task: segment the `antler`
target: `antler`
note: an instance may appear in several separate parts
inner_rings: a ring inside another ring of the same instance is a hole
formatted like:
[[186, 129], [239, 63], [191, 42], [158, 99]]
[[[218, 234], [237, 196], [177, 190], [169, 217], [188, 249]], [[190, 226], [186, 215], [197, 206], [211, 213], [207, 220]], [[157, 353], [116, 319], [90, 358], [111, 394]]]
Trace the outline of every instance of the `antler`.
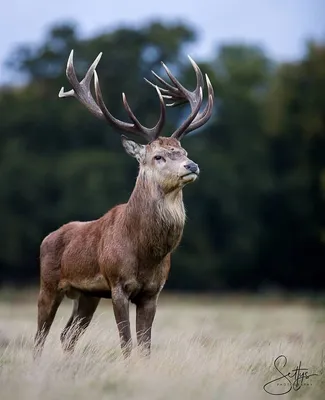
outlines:
[[[166, 65], [162, 61], [162, 65], [174, 86], [168, 83], [153, 71], [152, 72], [155, 77], [164, 87], [158, 87], [165, 99], [170, 99], [174, 102], [166, 105], [172, 107], [189, 102], [191, 109], [191, 114], [177, 130], [171, 135], [179, 140], [188, 133], [202, 126], [210, 119], [213, 110], [214, 94], [213, 88], [207, 74], [205, 75], [208, 91], [208, 101], [206, 106], [202, 112], [199, 112], [202, 102], [202, 92], [204, 85], [204, 81], [202, 73], [200, 69], [193, 59], [189, 55], [188, 57], [196, 73], [197, 83], [196, 89], [192, 92], [183, 87], [179, 81], [174, 77]], [[146, 79], [145, 80], [154, 87], [157, 87], [153, 83]]]
[[[88, 70], [84, 78], [79, 82], [75, 72], [75, 69], [73, 63], [73, 51], [72, 49], [68, 59], [66, 71], [66, 75], [73, 89], [69, 91], [65, 92], [63, 86], [59, 93], [59, 97], [75, 97], [94, 115], [98, 118], [105, 120], [113, 127], [125, 132], [136, 134], [141, 136], [150, 142], [156, 139], [162, 130], [165, 122], [165, 106], [163, 98], [158, 87], [154, 85], [160, 101], [160, 116], [156, 125], [152, 128], [147, 128], [140, 123], [132, 111], [127, 101], [125, 94], [123, 92], [122, 96], [124, 107], [133, 123], [129, 123], [121, 121], [113, 116], [108, 110], [103, 99], [99, 83], [98, 76], [96, 72], [96, 68], [100, 60], [102, 53], [99, 54]], [[91, 80], [94, 75], [94, 81], [96, 102], [93, 97], [90, 88]]]

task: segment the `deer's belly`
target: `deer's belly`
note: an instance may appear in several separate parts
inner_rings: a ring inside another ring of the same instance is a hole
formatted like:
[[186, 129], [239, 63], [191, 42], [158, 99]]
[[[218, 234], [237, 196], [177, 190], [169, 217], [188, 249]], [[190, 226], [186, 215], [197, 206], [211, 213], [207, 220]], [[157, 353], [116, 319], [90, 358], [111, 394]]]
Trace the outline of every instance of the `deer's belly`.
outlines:
[[111, 290], [106, 280], [103, 275], [99, 274], [91, 277], [68, 279], [64, 279], [60, 281], [59, 288], [60, 290], [64, 291], [68, 298], [77, 298], [81, 293], [90, 296], [101, 297], [105, 297], [110, 298]]

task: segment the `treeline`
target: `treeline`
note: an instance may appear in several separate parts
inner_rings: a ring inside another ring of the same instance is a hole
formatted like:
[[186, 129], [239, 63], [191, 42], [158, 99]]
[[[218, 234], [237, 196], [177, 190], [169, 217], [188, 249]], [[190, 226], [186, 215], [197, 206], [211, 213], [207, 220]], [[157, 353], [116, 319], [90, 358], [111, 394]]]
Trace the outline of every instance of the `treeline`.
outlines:
[[[309, 43], [300, 61], [278, 65], [268, 58], [260, 47], [241, 45], [226, 45], [199, 66], [209, 75], [216, 93], [215, 111], [211, 122], [198, 132], [186, 138], [183, 142], [191, 157], [199, 163], [202, 173], [199, 181], [185, 188], [185, 200], [188, 218], [182, 243], [174, 255], [168, 287], [181, 290], [261, 289], [280, 286], [289, 289], [324, 289], [323, 271], [325, 267], [325, 44]], [[107, 106], [118, 118], [125, 119], [120, 94], [125, 91], [134, 112], [145, 125], [154, 125], [159, 112], [156, 93], [142, 78], [151, 76], [151, 70], [162, 73], [160, 61], [164, 61], [186, 86], [194, 85], [195, 76], [186, 56], [187, 45], [196, 40], [196, 34], [189, 26], [154, 22], [137, 29], [116, 29], [89, 39], [81, 39], [75, 26], [67, 24], [54, 26], [39, 45], [18, 47], [11, 55], [8, 66], [28, 83], [22, 87], [2, 87], [0, 91], [0, 241], [0, 283], [30, 284], [38, 280], [39, 245], [45, 235], [67, 221], [96, 219], [117, 203], [126, 202], [133, 187], [137, 171], [136, 162], [124, 153], [118, 133], [89, 114], [76, 100], [57, 98], [60, 87], [70, 88], [65, 76], [66, 62], [71, 49], [75, 49], [75, 65], [80, 79], [99, 52], [103, 50], [103, 57], [97, 69]], [[168, 123], [164, 135], [172, 131], [182, 116], [183, 109], [168, 109]]]

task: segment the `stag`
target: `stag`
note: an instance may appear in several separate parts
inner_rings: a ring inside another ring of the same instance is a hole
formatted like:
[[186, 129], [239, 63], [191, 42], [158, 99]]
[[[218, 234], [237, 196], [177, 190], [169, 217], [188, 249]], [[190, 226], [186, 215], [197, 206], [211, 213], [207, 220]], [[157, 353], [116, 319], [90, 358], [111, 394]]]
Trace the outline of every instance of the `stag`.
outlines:
[[[72, 314], [60, 337], [64, 352], [72, 352], [78, 340], [88, 326], [101, 298], [111, 298], [123, 355], [127, 358], [131, 354], [132, 343], [129, 318], [129, 302], [136, 304], [136, 332], [138, 344], [146, 355], [150, 354], [152, 326], [156, 311], [158, 297], [168, 277], [171, 261], [171, 254], [180, 242], [184, 228], [185, 218], [182, 190], [185, 185], [196, 180], [199, 174], [199, 166], [187, 157], [187, 153], [180, 144], [180, 140], [188, 133], [200, 127], [208, 121], [212, 114], [214, 94], [209, 78], [205, 75], [208, 91], [208, 100], [204, 109], [200, 111], [203, 99], [204, 78], [197, 64], [189, 58], [196, 74], [197, 84], [194, 91], [187, 90], [173, 75], [163, 62], [162, 65], [170, 79], [170, 84], [153, 72], [161, 87], [146, 81], [156, 88], [160, 104], [160, 118], [153, 128], [143, 127], [132, 111], [123, 92], [123, 104], [131, 122], [124, 122], [114, 117], [105, 106], [96, 70], [101, 54], [96, 58], [83, 79], [79, 82], [75, 72], [72, 50], [67, 63], [66, 75], [72, 87], [69, 91], [60, 90], [59, 97], [74, 97], [94, 115], [120, 131], [137, 135], [148, 142], [145, 146], [122, 135], [122, 143], [126, 152], [139, 162], [139, 171], [134, 189], [127, 203], [117, 205], [97, 220], [85, 222], [74, 221], [66, 224], [44, 238], [40, 247], [40, 291], [38, 301], [38, 324], [34, 345], [34, 357], [40, 354], [60, 303], [65, 296], [74, 301]], [[169, 137], [159, 137], [165, 121], [165, 107], [164, 98], [172, 102], [167, 106], [175, 106], [188, 102], [192, 112]], [[95, 100], [89, 88], [93, 79], [95, 90]]]

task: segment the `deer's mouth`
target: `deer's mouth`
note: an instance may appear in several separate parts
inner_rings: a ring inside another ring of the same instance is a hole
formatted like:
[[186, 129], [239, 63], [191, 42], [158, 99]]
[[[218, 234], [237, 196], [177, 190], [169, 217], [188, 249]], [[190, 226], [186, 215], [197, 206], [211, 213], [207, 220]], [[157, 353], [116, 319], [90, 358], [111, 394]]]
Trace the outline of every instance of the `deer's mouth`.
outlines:
[[185, 181], [193, 181], [197, 179], [199, 175], [199, 174], [198, 170], [197, 172], [189, 172], [181, 176], [181, 179]]
[[190, 175], [194, 175], [198, 176], [199, 174], [199, 172], [189, 172], [186, 174], [182, 175], [182, 177]]

